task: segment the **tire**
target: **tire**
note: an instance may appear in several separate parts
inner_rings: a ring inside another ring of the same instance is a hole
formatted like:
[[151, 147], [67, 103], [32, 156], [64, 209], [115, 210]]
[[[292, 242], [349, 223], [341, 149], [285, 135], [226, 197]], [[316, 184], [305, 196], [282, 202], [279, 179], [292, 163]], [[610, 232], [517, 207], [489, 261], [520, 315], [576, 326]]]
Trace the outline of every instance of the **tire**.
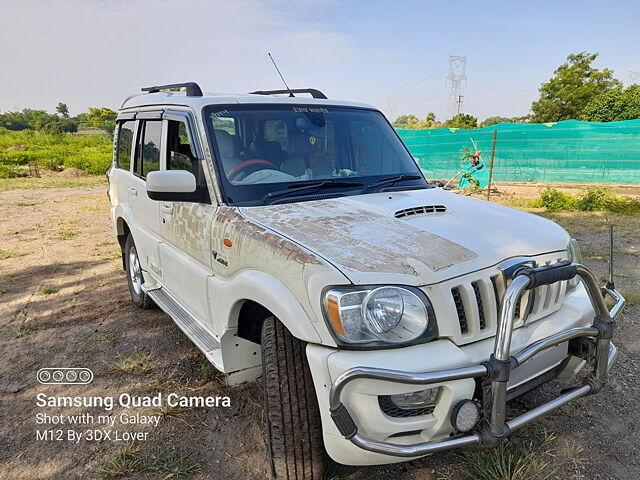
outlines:
[[305, 343], [293, 337], [277, 319], [270, 317], [265, 320], [262, 329], [262, 351], [264, 402], [266, 414], [268, 450], [273, 476], [278, 480], [322, 480], [327, 463], [327, 457], [323, 446], [321, 420], [314, 385], [304, 351]]
[[124, 254], [125, 269], [129, 291], [134, 305], [142, 309], [147, 309], [152, 308], [155, 304], [145, 291], [141, 288], [144, 281], [144, 277], [141, 268], [137, 250], [131, 235], [128, 235], [125, 243]]

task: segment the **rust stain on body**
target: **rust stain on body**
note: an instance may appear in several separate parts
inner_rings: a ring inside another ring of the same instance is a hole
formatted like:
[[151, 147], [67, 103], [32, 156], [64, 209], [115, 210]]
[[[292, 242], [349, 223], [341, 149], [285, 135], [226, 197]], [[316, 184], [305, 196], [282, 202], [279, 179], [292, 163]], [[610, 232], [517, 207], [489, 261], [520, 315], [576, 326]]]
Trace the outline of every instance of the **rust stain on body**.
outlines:
[[329, 203], [321, 201], [252, 208], [244, 210], [246, 215], [317, 252], [331, 262], [356, 271], [377, 271], [417, 275], [421, 264], [434, 272], [478, 257], [476, 253], [443, 237], [427, 232], [396, 219], [336, 202]]
[[263, 257], [268, 256], [278, 259], [301, 264], [320, 264], [321, 262], [316, 256], [306, 251], [295, 243], [246, 218], [234, 208], [223, 206], [215, 217], [212, 238], [217, 239], [229, 238], [233, 243], [233, 247], [229, 251], [240, 257], [246, 257], [256, 255]]

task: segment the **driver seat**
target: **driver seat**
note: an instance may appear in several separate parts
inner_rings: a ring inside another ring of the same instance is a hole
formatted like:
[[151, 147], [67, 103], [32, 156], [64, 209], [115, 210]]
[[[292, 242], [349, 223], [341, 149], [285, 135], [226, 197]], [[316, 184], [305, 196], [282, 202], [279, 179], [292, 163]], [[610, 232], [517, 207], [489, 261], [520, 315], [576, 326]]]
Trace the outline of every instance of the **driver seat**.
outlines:
[[215, 129], [214, 132], [221, 158], [221, 160], [225, 173], [228, 174], [233, 168], [242, 163], [242, 159], [238, 158], [235, 151], [235, 143], [232, 135], [230, 135], [227, 131], [219, 129]]

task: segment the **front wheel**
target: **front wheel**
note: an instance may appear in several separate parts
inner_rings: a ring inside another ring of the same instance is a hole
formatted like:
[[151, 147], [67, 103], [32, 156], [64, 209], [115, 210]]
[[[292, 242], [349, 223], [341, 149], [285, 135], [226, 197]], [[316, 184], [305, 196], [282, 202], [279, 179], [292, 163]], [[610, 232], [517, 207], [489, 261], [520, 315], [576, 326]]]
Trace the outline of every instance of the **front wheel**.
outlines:
[[323, 445], [320, 415], [313, 382], [304, 352], [304, 343], [292, 336], [276, 318], [272, 317], [265, 320], [262, 329], [262, 353], [264, 402], [266, 414], [268, 445], [273, 476], [278, 480], [321, 480], [326, 466], [326, 456]]
[[125, 268], [129, 290], [133, 303], [140, 308], [145, 309], [151, 308], [154, 304], [152, 300], [143, 289], [144, 279], [137, 250], [131, 235], [126, 238], [125, 247]]

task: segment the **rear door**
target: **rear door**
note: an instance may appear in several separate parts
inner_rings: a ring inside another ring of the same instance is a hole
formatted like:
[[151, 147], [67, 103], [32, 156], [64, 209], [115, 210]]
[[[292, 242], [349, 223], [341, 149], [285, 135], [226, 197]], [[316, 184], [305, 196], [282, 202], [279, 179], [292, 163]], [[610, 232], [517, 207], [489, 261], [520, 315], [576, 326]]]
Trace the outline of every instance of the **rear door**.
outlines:
[[135, 218], [135, 225], [130, 225], [138, 251], [143, 270], [159, 281], [159, 245], [161, 240], [160, 233], [159, 203], [149, 198], [146, 192], [146, 177], [150, 171], [160, 170], [160, 163], [163, 153], [163, 142], [164, 134], [163, 123], [161, 118], [162, 112], [141, 112], [137, 114], [137, 138], [130, 180], [127, 190], [128, 200]]

